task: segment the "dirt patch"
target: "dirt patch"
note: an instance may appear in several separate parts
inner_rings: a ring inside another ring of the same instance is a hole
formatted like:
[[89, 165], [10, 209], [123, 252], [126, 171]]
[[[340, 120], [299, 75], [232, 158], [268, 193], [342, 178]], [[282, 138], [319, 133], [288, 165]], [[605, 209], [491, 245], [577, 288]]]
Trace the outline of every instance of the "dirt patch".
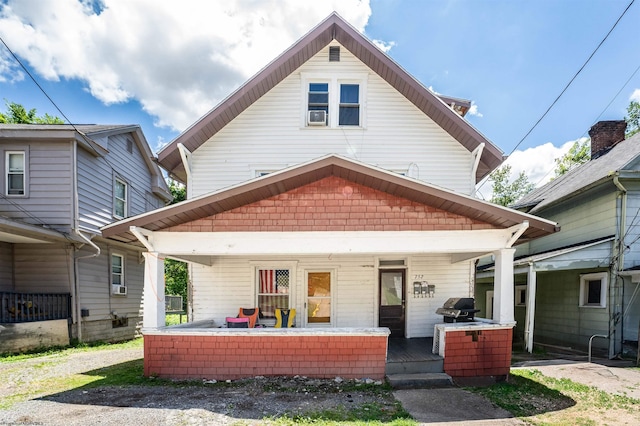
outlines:
[[380, 383], [336, 379], [322, 380], [300, 377], [256, 378], [226, 382], [179, 382], [157, 385], [99, 386], [76, 387], [71, 390], [54, 393], [42, 387], [42, 380], [69, 377], [81, 373], [94, 372], [100, 368], [141, 359], [142, 349], [121, 349], [77, 353], [64, 356], [56, 355], [36, 358], [14, 363], [0, 363], [0, 376], [9, 380], [0, 381], [0, 399], [15, 397], [16, 393], [26, 396], [5, 410], [0, 410], [0, 424], [84, 425], [88, 424], [119, 425], [124, 423], [143, 425], [196, 424], [262, 424], [265, 418], [287, 415], [291, 417], [337, 408], [359, 413], [359, 417], [366, 418], [368, 411], [394, 413], [401, 408], [388, 388]]

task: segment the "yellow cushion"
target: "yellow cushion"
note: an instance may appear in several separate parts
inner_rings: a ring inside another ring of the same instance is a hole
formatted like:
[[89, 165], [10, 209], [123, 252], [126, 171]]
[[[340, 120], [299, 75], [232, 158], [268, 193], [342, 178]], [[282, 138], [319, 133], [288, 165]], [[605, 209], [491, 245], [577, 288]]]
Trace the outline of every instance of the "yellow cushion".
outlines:
[[296, 311], [295, 309], [276, 309], [275, 314], [276, 319], [275, 328], [289, 328], [293, 327]]

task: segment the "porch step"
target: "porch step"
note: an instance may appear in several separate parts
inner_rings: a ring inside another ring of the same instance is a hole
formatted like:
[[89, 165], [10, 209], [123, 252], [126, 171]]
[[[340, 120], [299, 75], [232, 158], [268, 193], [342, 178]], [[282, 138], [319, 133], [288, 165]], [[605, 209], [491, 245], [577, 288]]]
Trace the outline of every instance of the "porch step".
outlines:
[[453, 384], [452, 378], [447, 373], [416, 373], [412, 374], [393, 374], [387, 375], [387, 382], [395, 389], [405, 389], [428, 388], [439, 388], [452, 386]]
[[385, 371], [386, 375], [403, 374], [435, 373], [443, 373], [444, 371], [443, 364], [444, 366], [444, 358], [432, 354], [431, 359], [424, 360], [404, 361], [387, 361]]

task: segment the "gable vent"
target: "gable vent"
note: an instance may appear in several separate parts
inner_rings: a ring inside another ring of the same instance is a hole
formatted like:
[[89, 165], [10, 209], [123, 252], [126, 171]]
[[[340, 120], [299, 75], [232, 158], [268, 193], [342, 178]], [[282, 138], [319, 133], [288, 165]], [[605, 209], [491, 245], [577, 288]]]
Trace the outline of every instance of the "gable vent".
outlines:
[[329, 61], [332, 62], [336, 62], [340, 61], [340, 47], [338, 46], [330, 46], [329, 49]]

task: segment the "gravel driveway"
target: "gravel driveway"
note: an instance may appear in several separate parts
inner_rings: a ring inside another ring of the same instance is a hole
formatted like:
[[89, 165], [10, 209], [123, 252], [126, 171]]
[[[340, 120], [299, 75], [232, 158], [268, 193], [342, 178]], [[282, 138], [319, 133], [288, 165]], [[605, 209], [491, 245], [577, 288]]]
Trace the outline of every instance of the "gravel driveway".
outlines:
[[364, 407], [369, 404], [386, 407], [390, 411], [396, 410], [396, 401], [389, 392], [353, 391], [353, 383], [302, 378], [262, 378], [228, 383], [202, 384], [174, 384], [158, 386], [119, 386], [75, 387], [71, 390], [52, 394], [42, 390], [42, 381], [68, 377], [113, 365], [142, 358], [142, 349], [118, 349], [82, 352], [34, 358], [18, 362], [0, 363], [0, 401], [15, 397], [16, 393], [27, 395], [6, 409], [0, 409], [0, 424], [67, 425], [161, 425], [262, 424], [265, 417], [299, 413], [343, 406], [347, 408]]

